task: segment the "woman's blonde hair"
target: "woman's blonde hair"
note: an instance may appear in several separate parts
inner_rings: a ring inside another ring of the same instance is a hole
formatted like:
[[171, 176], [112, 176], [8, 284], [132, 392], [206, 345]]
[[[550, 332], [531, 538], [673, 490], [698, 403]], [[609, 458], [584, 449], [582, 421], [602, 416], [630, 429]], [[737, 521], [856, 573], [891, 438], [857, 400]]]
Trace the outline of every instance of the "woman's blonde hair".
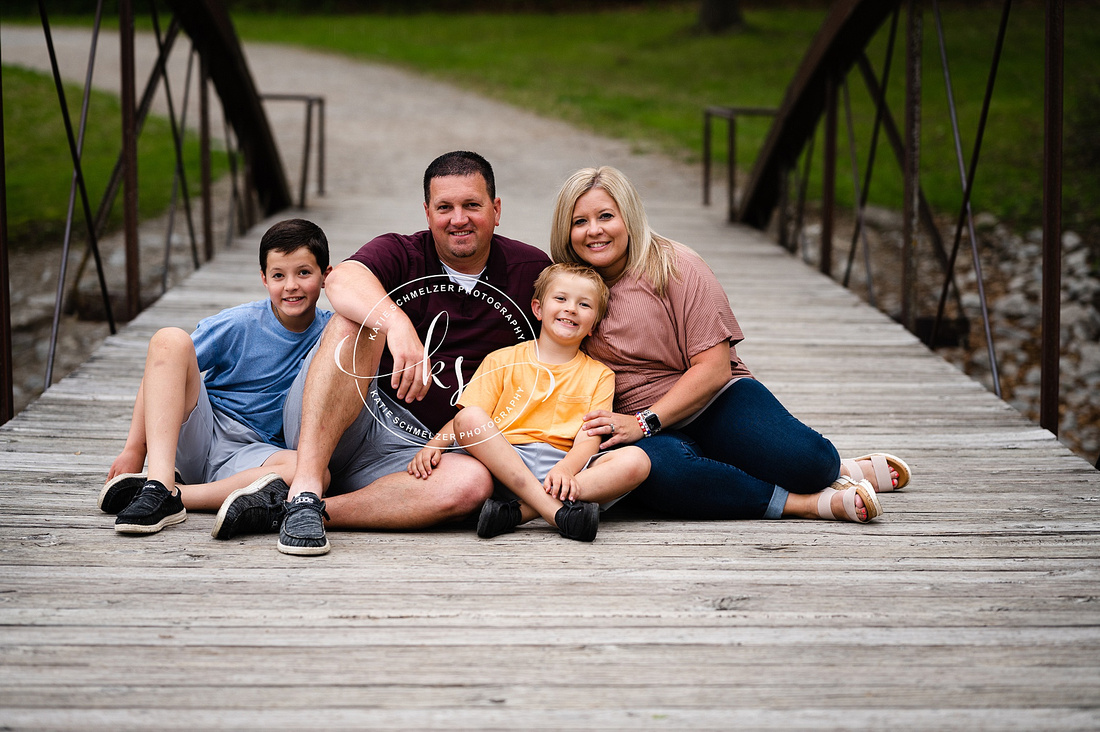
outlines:
[[585, 263], [572, 247], [571, 238], [573, 212], [578, 198], [594, 188], [602, 189], [616, 202], [628, 233], [627, 262], [626, 270], [645, 278], [652, 284], [658, 293], [663, 295], [671, 278], [677, 276], [672, 242], [650, 229], [644, 207], [636, 189], [623, 173], [610, 166], [580, 169], [566, 180], [559, 192], [552, 220], [550, 246], [551, 258], [556, 262], [570, 262]]

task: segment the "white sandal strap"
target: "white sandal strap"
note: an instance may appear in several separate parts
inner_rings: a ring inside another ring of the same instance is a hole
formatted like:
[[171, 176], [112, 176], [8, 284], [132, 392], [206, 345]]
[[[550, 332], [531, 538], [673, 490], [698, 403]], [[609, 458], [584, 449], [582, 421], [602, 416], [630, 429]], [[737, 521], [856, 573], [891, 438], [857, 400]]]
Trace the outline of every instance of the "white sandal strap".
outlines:
[[880, 454], [875, 454], [870, 457], [876, 480], [876, 484], [878, 492], [894, 490], [893, 480], [889, 463], [885, 456]]
[[841, 462], [842, 466], [848, 470], [848, 476], [857, 481], [864, 478], [862, 470], [858, 462], [853, 459], [842, 459]]
[[819, 517], [831, 520], [835, 520], [836, 518], [831, 509], [831, 496], [839, 491], [827, 486], [819, 496], [817, 507], [817, 512]]

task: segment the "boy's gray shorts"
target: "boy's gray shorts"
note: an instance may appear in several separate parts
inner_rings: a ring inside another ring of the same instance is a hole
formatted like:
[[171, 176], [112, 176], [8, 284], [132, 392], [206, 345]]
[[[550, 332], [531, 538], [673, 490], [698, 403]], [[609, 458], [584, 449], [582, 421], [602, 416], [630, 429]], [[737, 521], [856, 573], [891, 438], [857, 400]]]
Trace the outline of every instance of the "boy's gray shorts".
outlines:
[[[540, 482], [544, 481], [550, 470], [565, 456], [566, 452], [546, 443], [526, 443], [524, 444], [512, 445], [519, 454], [524, 463], [532, 473]], [[600, 504], [601, 512], [606, 510], [622, 499], [625, 495]], [[599, 457], [608, 451], [598, 452], [590, 458], [582, 469], [587, 469]]]
[[244, 470], [261, 466], [267, 459], [282, 448], [265, 443], [260, 435], [250, 428], [212, 406], [204, 383], [200, 382], [200, 391], [197, 404], [181, 427], [176, 452], [176, 466], [185, 484], [208, 483], [228, 477]]
[[[364, 405], [355, 421], [342, 436], [329, 462], [331, 482], [325, 495], [336, 495], [356, 491], [387, 475], [404, 472], [410, 462], [433, 434], [402, 405], [377, 388], [374, 379], [363, 379], [361, 391]], [[296, 450], [299, 439], [303, 392], [310, 364], [318, 350], [316, 345], [304, 360], [298, 376], [290, 388], [284, 408], [284, 432], [287, 445]]]

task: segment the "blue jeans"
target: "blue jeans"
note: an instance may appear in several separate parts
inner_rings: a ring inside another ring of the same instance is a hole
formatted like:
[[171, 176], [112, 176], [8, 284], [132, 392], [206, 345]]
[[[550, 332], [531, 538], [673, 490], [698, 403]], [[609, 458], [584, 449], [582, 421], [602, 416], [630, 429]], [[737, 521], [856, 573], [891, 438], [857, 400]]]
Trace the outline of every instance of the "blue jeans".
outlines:
[[648, 507], [681, 518], [710, 520], [780, 518], [788, 493], [816, 493], [832, 483], [839, 475], [840, 457], [831, 442], [793, 417], [759, 381], [744, 377], [733, 384], [696, 419], [679, 430], [669, 430], [635, 443], [650, 457], [651, 469], [648, 479], [630, 494], [630, 499]]

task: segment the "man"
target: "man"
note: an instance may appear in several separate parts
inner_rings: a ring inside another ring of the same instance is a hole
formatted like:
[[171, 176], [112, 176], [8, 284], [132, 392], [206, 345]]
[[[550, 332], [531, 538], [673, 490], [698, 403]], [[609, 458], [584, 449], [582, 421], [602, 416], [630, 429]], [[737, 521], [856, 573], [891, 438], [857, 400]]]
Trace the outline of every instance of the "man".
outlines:
[[[478, 154], [457, 150], [433, 160], [424, 174], [425, 210], [429, 230], [407, 236], [388, 233], [369, 242], [330, 273], [325, 287], [335, 313], [287, 398], [284, 417], [287, 444], [298, 449], [297, 468], [288, 496], [269, 490], [241, 491], [227, 499], [221, 539], [245, 532], [280, 529], [279, 551], [299, 555], [325, 554], [329, 549], [323, 517], [330, 527], [350, 529], [414, 529], [459, 519], [477, 510], [493, 491], [490, 473], [469, 455], [446, 453], [426, 481], [407, 474], [404, 468], [431, 436], [454, 416], [456, 396], [487, 353], [535, 336], [530, 309], [535, 278], [550, 262], [546, 254], [525, 244], [494, 234], [502, 211], [491, 166]], [[330, 489], [324, 503], [326, 471], [331, 470]]]

